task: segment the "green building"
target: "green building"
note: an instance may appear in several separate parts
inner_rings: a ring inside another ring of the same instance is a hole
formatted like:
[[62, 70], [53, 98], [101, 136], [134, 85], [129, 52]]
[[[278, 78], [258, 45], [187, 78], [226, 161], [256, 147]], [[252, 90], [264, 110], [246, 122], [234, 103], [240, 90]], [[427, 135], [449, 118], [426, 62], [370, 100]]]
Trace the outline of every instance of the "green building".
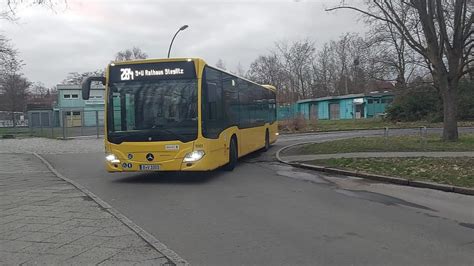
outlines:
[[81, 85], [57, 85], [58, 96], [57, 105], [53, 108], [55, 124], [62, 127], [64, 121], [66, 127], [92, 127], [97, 125], [102, 126], [104, 123], [104, 94], [105, 90], [103, 86], [96, 86], [91, 88], [90, 96], [89, 100], [82, 100]]
[[297, 113], [301, 114], [305, 119], [312, 120], [328, 120], [351, 119], [372, 118], [380, 116], [384, 114], [387, 106], [392, 103], [395, 96], [393, 93], [385, 91], [386, 92], [374, 92], [366, 94], [353, 94], [338, 96], [333, 96], [311, 99], [300, 100], [296, 104]]

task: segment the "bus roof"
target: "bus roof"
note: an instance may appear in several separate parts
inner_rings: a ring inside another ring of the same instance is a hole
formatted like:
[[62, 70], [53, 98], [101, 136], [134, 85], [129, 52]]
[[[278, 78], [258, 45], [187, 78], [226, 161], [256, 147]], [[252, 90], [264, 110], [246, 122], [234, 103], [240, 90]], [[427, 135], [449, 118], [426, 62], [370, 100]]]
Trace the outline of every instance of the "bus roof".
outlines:
[[262, 84], [264, 85], [260, 85], [266, 88], [275, 92], [276, 92], [276, 87], [272, 85], [266, 84]]
[[150, 63], [170, 62], [189, 61], [200, 61], [204, 62], [204, 60], [200, 58], [153, 58], [151, 59], [142, 59], [123, 61], [114, 61], [109, 64], [112, 65], [116, 65], [131, 64]]
[[130, 64], [151, 63], [170, 62], [191, 61], [198, 61], [202, 63], [218, 70], [225, 73], [235, 77], [255, 84], [261, 86], [274, 92], [276, 92], [276, 87], [266, 84], [265, 85], [257, 83], [248, 79], [229, 72], [228, 71], [208, 64], [201, 58], [193, 57], [195, 58], [159, 58], [147, 59], [143, 59], [124, 61], [115, 61], [110, 63], [111, 66], [117, 65]]

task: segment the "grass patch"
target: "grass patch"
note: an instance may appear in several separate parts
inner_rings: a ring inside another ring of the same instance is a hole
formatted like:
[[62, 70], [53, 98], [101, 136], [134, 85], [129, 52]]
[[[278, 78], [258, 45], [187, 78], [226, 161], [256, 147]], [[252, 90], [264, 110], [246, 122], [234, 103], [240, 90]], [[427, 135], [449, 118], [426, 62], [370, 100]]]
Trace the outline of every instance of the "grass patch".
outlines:
[[474, 169], [473, 158], [432, 158], [421, 157], [417, 158], [345, 158], [337, 159], [317, 160], [309, 162], [313, 164], [343, 169], [362, 171], [368, 173], [399, 177], [405, 178], [411, 180], [418, 180], [465, 187], [474, 187]]
[[0, 138], [5, 135], [12, 135], [16, 137], [26, 137], [31, 135], [30, 129], [29, 128], [21, 127], [17, 127], [15, 128], [0, 128]]
[[[404, 122], [393, 122], [380, 119], [358, 119], [356, 120], [350, 119], [344, 120], [307, 120], [303, 123], [291, 120], [281, 121], [278, 122], [280, 131], [285, 132], [318, 132], [337, 131], [354, 130], [377, 129], [382, 129], [386, 127], [391, 128], [416, 128], [425, 126], [428, 128], [439, 128], [443, 127], [443, 123], [433, 123], [426, 121]], [[474, 121], [462, 121], [457, 123], [459, 127], [474, 127]]]
[[52, 129], [50, 128], [33, 128], [33, 129], [26, 127], [17, 127], [15, 128], [0, 128], [0, 138], [1, 140], [4, 135], [11, 135], [15, 137], [13, 138], [18, 138], [39, 137], [54, 138], [62, 136], [62, 128], [58, 128], [58, 127]]
[[347, 120], [325, 120], [313, 121], [308, 123], [308, 129], [311, 130], [324, 131], [343, 130], [366, 129], [382, 129], [386, 127], [391, 128], [413, 128], [425, 126], [428, 127], [442, 127], [442, 123], [430, 123], [425, 121], [407, 122], [400, 122], [394, 123], [390, 121], [386, 121], [381, 119], [361, 119], [357, 120], [349, 119]]
[[286, 155], [305, 154], [330, 154], [339, 153], [362, 152], [408, 152], [431, 151], [474, 151], [474, 134], [462, 134], [460, 137], [458, 142], [443, 142], [438, 135], [430, 135], [423, 140], [418, 136], [393, 136], [386, 139], [383, 137], [361, 137], [314, 144], [310, 144], [302, 146], [297, 146], [284, 152]]

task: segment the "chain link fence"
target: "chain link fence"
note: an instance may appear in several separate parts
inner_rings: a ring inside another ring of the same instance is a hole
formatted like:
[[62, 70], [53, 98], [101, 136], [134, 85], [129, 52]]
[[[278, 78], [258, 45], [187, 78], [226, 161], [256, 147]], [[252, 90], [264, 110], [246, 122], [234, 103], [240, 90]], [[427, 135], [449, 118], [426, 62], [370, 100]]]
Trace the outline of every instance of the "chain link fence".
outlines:
[[32, 136], [68, 139], [68, 138], [84, 136], [94, 136], [98, 138], [104, 134], [104, 110], [86, 110], [67, 109], [58, 111], [48, 110], [28, 111], [29, 132], [21, 132], [26, 133]]
[[[73, 137], [92, 136], [101, 137], [104, 133], [104, 110], [86, 110], [83, 108], [67, 108], [69, 109], [51, 110], [31, 110], [26, 113], [19, 113], [14, 127], [11, 120], [0, 120], [0, 137], [29, 137], [27, 136], [67, 139]], [[277, 109], [277, 118], [279, 122], [288, 123], [301, 115], [297, 111], [296, 104], [280, 104]], [[11, 117], [11, 113], [5, 113], [6, 119]]]

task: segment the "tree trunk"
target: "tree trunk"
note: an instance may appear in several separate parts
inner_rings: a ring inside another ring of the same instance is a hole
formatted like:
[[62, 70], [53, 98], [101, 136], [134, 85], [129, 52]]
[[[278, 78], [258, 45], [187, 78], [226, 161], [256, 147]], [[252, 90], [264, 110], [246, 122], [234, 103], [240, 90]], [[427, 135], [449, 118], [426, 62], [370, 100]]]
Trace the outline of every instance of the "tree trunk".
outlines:
[[16, 125], [15, 112], [14, 109], [11, 113], [12, 123], [13, 123], [13, 127], [16, 127]]
[[442, 91], [443, 105], [444, 122], [443, 129], [443, 141], [458, 141], [457, 112], [457, 108], [458, 90], [457, 85], [446, 82], [443, 86], [440, 87], [441, 93]]

